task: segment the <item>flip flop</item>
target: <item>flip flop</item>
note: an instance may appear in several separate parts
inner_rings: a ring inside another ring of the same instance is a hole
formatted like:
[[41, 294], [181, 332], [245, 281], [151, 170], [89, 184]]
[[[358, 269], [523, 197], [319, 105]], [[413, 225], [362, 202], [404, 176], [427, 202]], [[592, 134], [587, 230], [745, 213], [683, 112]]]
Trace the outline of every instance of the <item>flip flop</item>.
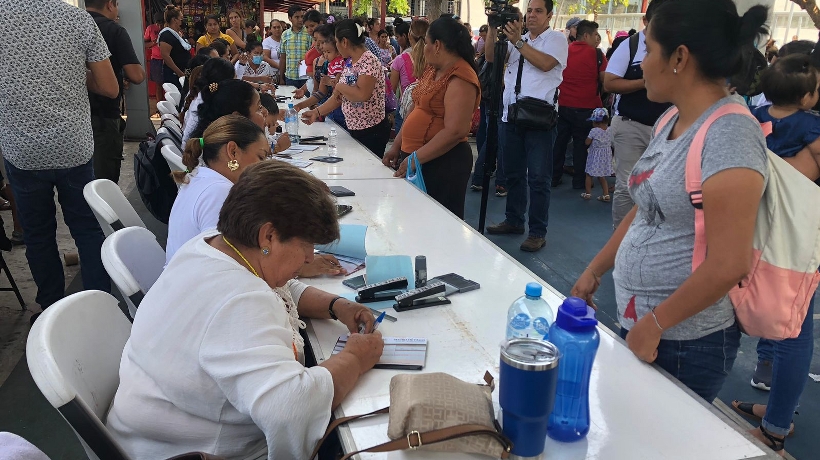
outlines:
[[[743, 416], [751, 418], [758, 421], [762, 421], [762, 418], [753, 413], [753, 407], [756, 403], [745, 402], [737, 400], [733, 400], [731, 404], [734, 410]], [[790, 433], [786, 436], [790, 437], [794, 434], [795, 430], [795, 426], [792, 421], [790, 428]]]

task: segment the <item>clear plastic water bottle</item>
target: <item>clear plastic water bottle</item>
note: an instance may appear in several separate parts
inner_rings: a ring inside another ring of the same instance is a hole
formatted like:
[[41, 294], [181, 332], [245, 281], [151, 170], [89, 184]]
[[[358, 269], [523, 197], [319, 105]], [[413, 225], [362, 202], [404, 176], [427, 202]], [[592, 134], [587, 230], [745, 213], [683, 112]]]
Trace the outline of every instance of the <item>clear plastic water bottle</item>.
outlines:
[[508, 309], [506, 339], [529, 337], [546, 340], [548, 338], [549, 330], [555, 319], [555, 314], [550, 306], [542, 297], [542, 285], [533, 282], [526, 284], [525, 295], [517, 299]]
[[553, 439], [564, 442], [570, 442], [580, 440], [586, 436], [590, 427], [589, 400], [589, 391], [591, 371], [600, 340], [596, 327], [598, 323], [595, 317], [595, 311], [582, 299], [570, 296], [560, 306], [555, 323], [550, 327], [549, 339], [560, 351], [562, 356], [558, 371], [558, 381], [554, 408], [550, 416], [547, 433]]
[[298, 112], [294, 108], [294, 104], [292, 99], [288, 99], [288, 108], [285, 114], [285, 118], [286, 130], [290, 138], [291, 142], [295, 144], [298, 143], [299, 137], [298, 131], [299, 123], [299, 116]]
[[337, 140], [338, 136], [337, 131], [335, 127], [331, 127], [328, 136], [327, 147], [328, 155], [332, 157], [336, 157], [338, 153], [337, 148]]

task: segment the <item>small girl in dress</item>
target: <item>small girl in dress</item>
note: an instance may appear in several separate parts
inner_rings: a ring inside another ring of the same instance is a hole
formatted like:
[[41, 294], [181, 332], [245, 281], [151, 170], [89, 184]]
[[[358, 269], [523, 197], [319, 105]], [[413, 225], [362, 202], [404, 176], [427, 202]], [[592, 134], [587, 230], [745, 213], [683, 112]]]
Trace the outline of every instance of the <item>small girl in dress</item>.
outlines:
[[586, 173], [585, 192], [580, 195], [585, 200], [591, 199], [591, 190], [593, 183], [593, 178], [598, 178], [604, 193], [596, 199], [602, 202], [610, 202], [609, 185], [607, 180], [613, 173], [612, 159], [613, 155], [611, 134], [608, 130], [609, 115], [605, 108], [596, 108], [588, 120], [593, 122], [593, 128], [590, 132], [585, 142], [589, 148], [586, 166]]

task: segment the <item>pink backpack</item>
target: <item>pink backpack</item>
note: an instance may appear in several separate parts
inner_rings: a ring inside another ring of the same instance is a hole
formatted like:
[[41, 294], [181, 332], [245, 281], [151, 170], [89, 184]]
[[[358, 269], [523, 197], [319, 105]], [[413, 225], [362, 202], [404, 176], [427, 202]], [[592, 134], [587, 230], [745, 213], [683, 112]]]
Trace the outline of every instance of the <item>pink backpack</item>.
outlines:
[[[820, 188], [775, 154], [767, 150], [769, 178], [758, 209], [753, 246], [753, 265], [747, 277], [728, 293], [742, 330], [749, 335], [776, 340], [798, 337], [808, 306], [820, 282]], [[686, 190], [695, 209], [695, 240], [692, 267], [693, 272], [705, 259], [707, 249], [704, 215], [702, 207], [702, 180], [701, 159], [706, 134], [714, 121], [727, 114], [742, 114], [756, 120], [746, 107], [739, 104], [728, 103], [711, 114], [699, 129], [691, 143], [686, 162], [685, 178]], [[674, 106], [661, 117], [656, 133], [679, 112]]]

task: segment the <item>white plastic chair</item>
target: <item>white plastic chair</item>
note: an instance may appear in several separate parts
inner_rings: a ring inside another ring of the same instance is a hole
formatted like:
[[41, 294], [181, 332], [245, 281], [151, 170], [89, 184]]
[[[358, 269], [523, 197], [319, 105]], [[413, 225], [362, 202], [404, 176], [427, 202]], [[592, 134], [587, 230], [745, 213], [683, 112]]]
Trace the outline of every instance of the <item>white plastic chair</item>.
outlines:
[[117, 231], [107, 237], [102, 246], [101, 258], [105, 268], [112, 281], [126, 301], [130, 315], [133, 319], [144, 296], [153, 285], [162, 272], [166, 261], [166, 253], [156, 240], [155, 235], [146, 228], [138, 227], [129, 227]]
[[74, 430], [90, 459], [129, 460], [121, 447], [111, 436], [103, 423], [119, 384], [119, 367], [124, 346], [130, 335], [131, 324], [121, 312], [116, 299], [109, 294], [99, 291], [83, 291], [67, 297], [52, 305], [41, 314], [29, 332], [26, 348], [27, 363], [33, 380], [51, 405], [57, 409]]
[[169, 123], [163, 123], [163, 127], [159, 129], [165, 128], [168, 131], [173, 135], [181, 140], [183, 136], [183, 133], [181, 127], [171, 122], [167, 122]]
[[167, 101], [159, 101], [157, 104], [157, 108], [161, 115], [172, 115], [178, 117], [179, 115], [175, 105], [170, 102], [166, 100]]
[[106, 237], [121, 228], [134, 226], [147, 227], [128, 201], [117, 184], [107, 179], [97, 179], [86, 184], [83, 191], [84, 197], [94, 213]]
[[163, 83], [162, 87], [165, 93], [180, 93], [180, 91], [178, 87], [172, 83]]
[[172, 102], [171, 103], [175, 106], [173, 107], [178, 107], [181, 99], [181, 94], [178, 92], [167, 92], [165, 93], [166, 97], [166, 101]]
[[168, 164], [171, 171], [185, 171], [187, 168], [182, 161], [182, 154], [176, 146], [167, 144], [162, 146], [161, 151], [162, 156], [163, 156]]
[[169, 114], [165, 115], [161, 115], [161, 125], [164, 126], [171, 124], [178, 127], [181, 131], [182, 127], [182, 124], [179, 119], [179, 118]]

